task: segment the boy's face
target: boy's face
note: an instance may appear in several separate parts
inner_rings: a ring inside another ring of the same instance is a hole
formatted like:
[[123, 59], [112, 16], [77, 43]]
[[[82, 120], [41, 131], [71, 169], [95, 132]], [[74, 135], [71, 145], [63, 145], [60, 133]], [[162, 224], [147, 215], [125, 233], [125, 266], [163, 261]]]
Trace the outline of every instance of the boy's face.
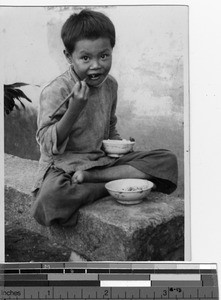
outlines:
[[112, 49], [109, 38], [97, 38], [99, 39], [92, 40], [88, 39], [84, 39], [79, 41], [75, 44], [75, 48], [72, 54], [65, 53], [67, 59], [69, 63], [70, 63], [81, 80], [85, 79], [86, 83], [90, 86], [97, 86], [103, 82], [108, 74], [110, 70], [112, 62]]

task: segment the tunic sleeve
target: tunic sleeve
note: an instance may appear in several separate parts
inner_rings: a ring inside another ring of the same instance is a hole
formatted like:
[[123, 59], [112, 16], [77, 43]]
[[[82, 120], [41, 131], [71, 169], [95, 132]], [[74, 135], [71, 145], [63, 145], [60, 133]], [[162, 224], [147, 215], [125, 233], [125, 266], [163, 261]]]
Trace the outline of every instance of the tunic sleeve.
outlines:
[[116, 110], [117, 104], [117, 92], [118, 86], [116, 81], [114, 82], [113, 97], [113, 103], [111, 113], [110, 124], [109, 139], [115, 139], [120, 140], [122, 139], [116, 128], [117, 122]]
[[40, 96], [40, 104], [38, 118], [38, 129], [36, 137], [37, 141], [40, 145], [42, 151], [43, 151], [50, 156], [54, 154], [61, 154], [64, 152], [69, 139], [68, 137], [58, 149], [57, 145], [57, 137], [56, 124], [61, 118], [65, 112], [67, 108], [65, 105], [60, 108], [56, 115], [54, 119], [51, 120], [50, 116], [51, 116], [57, 107], [58, 107], [68, 94], [68, 91], [61, 86], [60, 87], [58, 83], [45, 87]]

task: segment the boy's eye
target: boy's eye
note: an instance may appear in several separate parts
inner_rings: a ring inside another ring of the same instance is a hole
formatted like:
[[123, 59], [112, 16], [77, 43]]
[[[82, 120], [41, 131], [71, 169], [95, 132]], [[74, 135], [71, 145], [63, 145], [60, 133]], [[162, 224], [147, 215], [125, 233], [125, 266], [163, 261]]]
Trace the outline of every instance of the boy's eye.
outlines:
[[89, 59], [89, 57], [88, 56], [84, 56], [81, 58], [85, 61], [88, 61]]
[[106, 59], [108, 56], [108, 54], [101, 54], [101, 59]]

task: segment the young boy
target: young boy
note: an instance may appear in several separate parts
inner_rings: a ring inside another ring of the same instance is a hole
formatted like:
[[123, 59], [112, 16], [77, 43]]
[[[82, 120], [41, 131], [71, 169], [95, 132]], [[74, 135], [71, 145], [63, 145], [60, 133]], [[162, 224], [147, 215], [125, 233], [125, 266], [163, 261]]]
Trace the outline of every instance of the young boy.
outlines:
[[[107, 139], [122, 139], [116, 129], [117, 119], [115, 113], [117, 102], [117, 82], [109, 73], [112, 62], [112, 54], [115, 43], [115, 28], [110, 19], [100, 12], [83, 10], [78, 14], [71, 15], [62, 27], [61, 36], [65, 47], [64, 54], [70, 65], [69, 69], [46, 86], [41, 93], [38, 120], [37, 140], [40, 145], [41, 155], [39, 166], [39, 177], [34, 189], [35, 200], [32, 207], [32, 215], [42, 225], [49, 226], [56, 222], [64, 226], [75, 225], [77, 221], [78, 209], [82, 206], [108, 195], [104, 185], [108, 181], [124, 178], [136, 178], [147, 179], [153, 182], [156, 190], [168, 194], [172, 193], [177, 187], [177, 161], [175, 155], [167, 150], [156, 150], [148, 152], [131, 152], [119, 158], [108, 157], [102, 149], [102, 140]], [[72, 96], [69, 102], [61, 107], [52, 119], [50, 117], [56, 109], [71, 92]]]

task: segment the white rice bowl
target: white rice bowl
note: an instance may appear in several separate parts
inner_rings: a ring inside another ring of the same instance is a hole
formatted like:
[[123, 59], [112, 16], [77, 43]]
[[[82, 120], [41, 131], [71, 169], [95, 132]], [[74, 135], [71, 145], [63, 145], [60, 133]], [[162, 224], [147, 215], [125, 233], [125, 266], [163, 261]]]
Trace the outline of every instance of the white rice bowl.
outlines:
[[147, 196], [150, 192], [154, 184], [150, 181], [143, 179], [135, 179], [131, 178], [133, 179], [122, 179], [111, 181], [105, 184], [105, 188], [108, 190], [109, 194], [115, 198], [119, 203], [124, 204], [130, 205], [131, 204], [137, 204], [143, 201]]
[[106, 153], [110, 155], [118, 155], [125, 154], [133, 150], [133, 147], [135, 143], [134, 141], [129, 141], [131, 140], [122, 139], [124, 140], [103, 140], [103, 146]]

